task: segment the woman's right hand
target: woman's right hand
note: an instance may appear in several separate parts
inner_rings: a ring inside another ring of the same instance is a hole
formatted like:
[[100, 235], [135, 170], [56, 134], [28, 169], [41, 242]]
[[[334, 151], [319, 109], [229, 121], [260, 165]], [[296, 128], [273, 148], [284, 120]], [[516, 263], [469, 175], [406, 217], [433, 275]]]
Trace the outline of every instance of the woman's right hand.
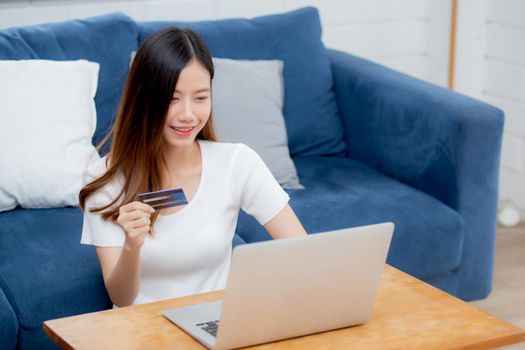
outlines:
[[116, 222], [122, 227], [126, 235], [125, 242], [125, 247], [136, 249], [141, 248], [144, 242], [145, 235], [149, 233], [151, 228], [150, 225], [151, 221], [150, 218], [151, 214], [155, 212], [155, 209], [149, 205], [138, 201], [134, 201], [119, 207], [119, 215]]

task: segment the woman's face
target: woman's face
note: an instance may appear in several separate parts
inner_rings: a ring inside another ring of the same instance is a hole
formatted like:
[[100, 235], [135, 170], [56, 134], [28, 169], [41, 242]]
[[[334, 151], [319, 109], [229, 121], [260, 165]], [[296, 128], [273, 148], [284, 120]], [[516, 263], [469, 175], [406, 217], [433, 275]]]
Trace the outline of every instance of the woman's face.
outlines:
[[196, 60], [192, 58], [181, 72], [178, 79], [170, 106], [167, 113], [166, 123], [164, 129], [164, 137], [168, 144], [174, 146], [187, 146], [193, 143], [197, 135], [207, 123], [211, 113], [211, 78], [209, 72]]

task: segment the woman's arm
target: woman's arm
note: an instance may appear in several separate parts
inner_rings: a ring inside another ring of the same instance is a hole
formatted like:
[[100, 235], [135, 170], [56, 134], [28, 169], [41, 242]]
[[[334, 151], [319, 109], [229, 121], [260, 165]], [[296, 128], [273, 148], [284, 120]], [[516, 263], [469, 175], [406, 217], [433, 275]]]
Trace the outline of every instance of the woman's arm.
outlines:
[[112, 301], [116, 306], [120, 307], [132, 305], [139, 291], [140, 285], [140, 248], [127, 247], [126, 245], [123, 247], [96, 247], [97, 254], [99, 259], [106, 289]]
[[307, 235], [307, 234], [304, 228], [288, 203], [281, 211], [268, 222], [264, 226], [268, 233], [275, 239], [285, 238], [290, 237], [299, 236], [303, 236]]
[[125, 239], [123, 247], [97, 247], [96, 249], [99, 259], [106, 289], [113, 303], [119, 307], [131, 305], [135, 300], [140, 288], [140, 252], [146, 236], [150, 231], [150, 215], [155, 211], [150, 205], [135, 201], [119, 207], [119, 216], [116, 221], [122, 228], [125, 234]]

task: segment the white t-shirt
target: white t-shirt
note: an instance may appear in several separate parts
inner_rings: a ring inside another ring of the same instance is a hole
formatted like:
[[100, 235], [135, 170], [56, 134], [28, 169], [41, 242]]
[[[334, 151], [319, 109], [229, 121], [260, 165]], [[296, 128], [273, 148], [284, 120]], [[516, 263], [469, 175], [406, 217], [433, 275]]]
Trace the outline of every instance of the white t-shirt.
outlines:
[[[198, 140], [200, 146], [202, 163], [201, 180], [194, 197], [189, 204], [173, 214], [167, 215], [159, 215], [154, 227], [155, 237], [146, 236], [145, 242], [141, 249], [141, 283], [138, 295], [134, 303], [138, 304], [216, 290], [225, 288], [231, 255], [231, 245], [240, 208], [253, 216], [262, 226], [277, 214], [289, 201], [289, 196], [280, 186], [257, 153], [244, 144], [227, 143]], [[85, 209], [81, 243], [105, 247], [112, 246], [123, 246], [125, 237], [124, 231], [119, 225], [110, 221], [103, 221], [99, 213], [91, 213], [87, 209], [106, 203], [115, 198], [122, 186], [121, 180], [110, 184], [102, 190], [88, 198]], [[100, 160], [97, 172], [105, 170], [105, 157]]]

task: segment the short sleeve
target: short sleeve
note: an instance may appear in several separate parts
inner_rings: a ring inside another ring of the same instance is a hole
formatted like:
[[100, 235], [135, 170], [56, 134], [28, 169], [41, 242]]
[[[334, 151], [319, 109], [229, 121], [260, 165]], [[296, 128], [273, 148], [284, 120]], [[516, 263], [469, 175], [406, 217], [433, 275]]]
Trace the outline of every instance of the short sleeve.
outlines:
[[240, 207], [247, 213], [253, 216], [261, 225], [265, 224], [281, 211], [288, 202], [290, 198], [288, 194], [280, 185], [274, 177], [260, 156], [253, 150], [244, 144], [240, 144], [234, 159], [232, 189], [234, 197], [238, 199]]
[[[121, 227], [115, 222], [103, 220], [100, 212], [90, 212], [89, 209], [106, 205], [112, 201], [118, 193], [116, 185], [110, 183], [105, 187], [87, 198], [84, 213], [81, 242], [79, 243], [104, 247], [119, 246], [124, 246], [125, 235]], [[84, 183], [91, 180], [103, 170], [101, 165], [104, 158], [97, 161], [96, 168], [90, 167], [84, 174]]]

